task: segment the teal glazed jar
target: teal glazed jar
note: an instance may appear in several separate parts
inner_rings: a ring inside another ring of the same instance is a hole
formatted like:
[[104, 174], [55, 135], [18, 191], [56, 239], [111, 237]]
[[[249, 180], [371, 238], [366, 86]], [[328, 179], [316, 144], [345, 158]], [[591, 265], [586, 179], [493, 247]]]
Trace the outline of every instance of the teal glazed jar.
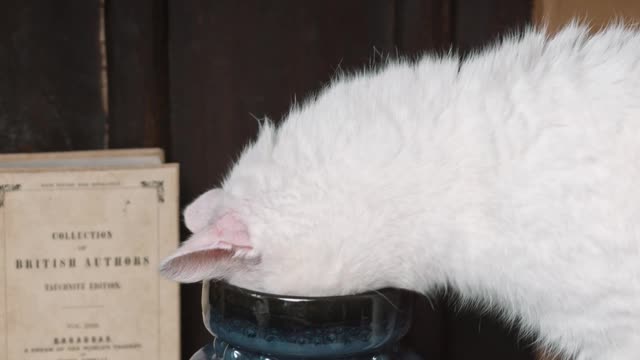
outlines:
[[413, 294], [403, 290], [391, 289], [346, 296], [320, 297], [303, 297], [283, 296], [261, 293], [239, 288], [223, 282], [205, 282], [203, 286], [202, 305], [205, 326], [215, 337], [214, 341], [194, 355], [190, 360], [239, 360], [260, 359], [264, 360], [289, 359], [336, 359], [419, 360], [418, 356], [402, 349], [397, 343], [409, 330], [412, 316]]

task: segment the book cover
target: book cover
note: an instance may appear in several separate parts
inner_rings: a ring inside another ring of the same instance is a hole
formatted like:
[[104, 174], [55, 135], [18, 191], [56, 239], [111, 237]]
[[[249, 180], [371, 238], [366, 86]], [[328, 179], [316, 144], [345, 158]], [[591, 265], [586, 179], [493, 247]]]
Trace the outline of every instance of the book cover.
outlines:
[[[55, 157], [41, 156], [15, 160], [17, 156], [0, 158], [0, 164], [14, 162], [0, 171], [0, 295], [0, 359], [15, 360], [53, 360], [66, 359], [138, 360], [142, 359], [179, 360], [179, 299], [178, 286], [158, 276], [158, 263], [178, 245], [178, 168], [176, 164], [162, 164], [161, 156], [133, 151], [130, 156], [116, 151], [125, 165], [119, 166], [109, 152], [87, 152]], [[77, 167], [65, 168], [69, 162]], [[81, 166], [82, 159], [89, 159]]]

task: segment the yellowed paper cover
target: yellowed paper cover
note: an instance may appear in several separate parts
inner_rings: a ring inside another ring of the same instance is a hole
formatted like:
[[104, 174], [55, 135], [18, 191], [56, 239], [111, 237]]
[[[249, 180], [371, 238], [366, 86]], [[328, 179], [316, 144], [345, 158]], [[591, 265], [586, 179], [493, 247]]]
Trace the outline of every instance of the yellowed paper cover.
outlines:
[[0, 172], [0, 292], [0, 360], [73, 360], [90, 359], [113, 360], [179, 360], [178, 285], [158, 277], [158, 261], [176, 248], [178, 241], [178, 165], [162, 165], [154, 168], [97, 170], [60, 170], [21, 172]]

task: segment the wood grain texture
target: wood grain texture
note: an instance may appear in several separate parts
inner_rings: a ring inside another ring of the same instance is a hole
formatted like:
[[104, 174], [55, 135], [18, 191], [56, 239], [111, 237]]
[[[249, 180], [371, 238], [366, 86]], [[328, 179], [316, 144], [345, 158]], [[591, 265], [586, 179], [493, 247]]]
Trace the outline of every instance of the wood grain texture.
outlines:
[[416, 57], [428, 52], [443, 52], [449, 50], [452, 44], [451, 18], [452, 4], [450, 1], [440, 0], [396, 0], [396, 30], [396, 46], [399, 53], [405, 56]]
[[106, 6], [106, 26], [107, 38], [109, 101], [109, 148], [148, 147], [163, 147], [168, 150], [170, 131], [168, 105], [168, 78], [167, 5], [166, 0], [138, 0], [134, 1], [107, 1]]
[[0, 13], [0, 152], [27, 152], [52, 150], [93, 149], [104, 147], [105, 127], [105, 114], [102, 108], [100, 88], [99, 33], [99, 2], [95, 0], [78, 1], [66, 0], [4, 0]]
[[531, 23], [533, 0], [453, 0], [453, 27], [455, 46], [464, 53], [479, 49], [483, 46], [496, 40], [500, 35], [516, 31]]

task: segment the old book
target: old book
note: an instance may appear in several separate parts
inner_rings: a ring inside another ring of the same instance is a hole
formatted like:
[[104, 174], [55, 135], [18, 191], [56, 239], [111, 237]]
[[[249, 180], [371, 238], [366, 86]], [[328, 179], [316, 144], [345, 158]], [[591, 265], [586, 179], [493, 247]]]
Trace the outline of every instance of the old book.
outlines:
[[0, 155], [0, 277], [0, 360], [75, 360], [90, 359], [113, 360], [179, 360], [179, 286], [160, 277], [157, 270], [160, 259], [172, 252], [178, 244], [178, 164], [164, 164], [163, 152], [157, 148], [136, 150], [113, 150], [17, 155]]

